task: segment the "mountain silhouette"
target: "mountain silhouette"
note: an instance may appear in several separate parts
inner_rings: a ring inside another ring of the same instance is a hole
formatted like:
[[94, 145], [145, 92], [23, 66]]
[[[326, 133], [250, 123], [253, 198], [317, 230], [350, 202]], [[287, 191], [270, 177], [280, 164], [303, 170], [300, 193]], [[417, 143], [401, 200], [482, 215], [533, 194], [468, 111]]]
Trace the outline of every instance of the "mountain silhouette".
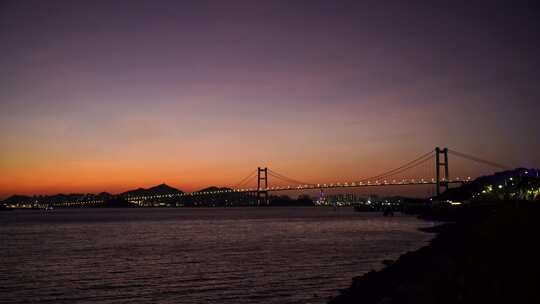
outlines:
[[497, 172], [491, 175], [483, 176], [479, 177], [472, 181], [464, 184], [459, 187], [449, 189], [437, 197], [438, 200], [446, 200], [463, 201], [471, 198], [475, 194], [481, 193], [489, 185], [495, 186], [507, 184], [510, 178], [514, 178], [515, 186], [523, 186], [532, 182], [533, 179], [537, 179], [540, 174], [540, 170], [536, 169], [516, 168], [516, 169], [499, 172]]
[[13, 204], [24, 203], [33, 201], [33, 197], [24, 195], [12, 195], [4, 200], [3, 203], [9, 204]]
[[232, 190], [231, 188], [223, 187], [210, 186], [200, 190], [196, 191], [197, 192], [206, 192], [223, 191]]
[[146, 188], [139, 188], [121, 193], [121, 195], [126, 196], [142, 196], [157, 195], [180, 194], [184, 193], [184, 192], [180, 190], [163, 183], [163, 184], [158, 185], [150, 188], [144, 189]]

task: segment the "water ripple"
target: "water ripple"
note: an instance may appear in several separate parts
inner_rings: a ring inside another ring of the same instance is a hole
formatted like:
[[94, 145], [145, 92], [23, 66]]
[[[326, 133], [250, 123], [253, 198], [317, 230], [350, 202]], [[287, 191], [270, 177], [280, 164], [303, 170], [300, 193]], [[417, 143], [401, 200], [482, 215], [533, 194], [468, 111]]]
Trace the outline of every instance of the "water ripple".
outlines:
[[58, 210], [45, 214], [40, 211], [16, 211], [0, 215], [0, 243], [3, 256], [0, 260], [0, 303], [217, 303], [324, 303], [340, 289], [348, 286], [352, 277], [382, 267], [380, 260], [397, 257], [402, 252], [415, 249], [427, 242], [432, 235], [419, 232], [416, 228], [429, 225], [414, 218], [401, 216], [386, 219], [378, 214], [360, 214], [345, 208], [337, 212], [324, 208], [217, 208], [203, 209]]

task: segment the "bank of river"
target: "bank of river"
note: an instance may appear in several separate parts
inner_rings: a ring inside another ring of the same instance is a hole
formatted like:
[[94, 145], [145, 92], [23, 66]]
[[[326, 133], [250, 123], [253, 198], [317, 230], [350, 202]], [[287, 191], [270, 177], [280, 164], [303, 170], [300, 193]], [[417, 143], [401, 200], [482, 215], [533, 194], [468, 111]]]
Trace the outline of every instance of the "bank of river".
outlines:
[[540, 229], [540, 207], [528, 204], [517, 206], [511, 202], [497, 206], [477, 209], [463, 209], [456, 218], [456, 223], [442, 225], [429, 231], [438, 233], [430, 244], [418, 250], [404, 254], [397, 260], [382, 270], [370, 272], [362, 276], [354, 278], [350, 287], [342, 291], [341, 295], [331, 300], [330, 304], [361, 303], [414, 303], [418, 304], [429, 303], [540, 303], [540, 293], [538, 289], [540, 281], [540, 271], [538, 237]]

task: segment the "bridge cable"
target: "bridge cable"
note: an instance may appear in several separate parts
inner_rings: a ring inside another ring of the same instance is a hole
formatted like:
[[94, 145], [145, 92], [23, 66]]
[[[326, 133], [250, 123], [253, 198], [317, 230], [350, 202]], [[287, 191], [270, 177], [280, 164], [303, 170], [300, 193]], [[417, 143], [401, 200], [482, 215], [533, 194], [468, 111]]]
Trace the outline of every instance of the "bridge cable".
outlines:
[[505, 170], [509, 170], [511, 168], [505, 165], [493, 162], [475, 157], [475, 156], [470, 155], [460, 152], [449, 149], [448, 150], [449, 152], [454, 155], [473, 161], [489, 165], [493, 167], [497, 167], [497, 168]]
[[[378, 179], [382, 179], [397, 175], [404, 172], [419, 166], [428, 161], [431, 161], [436, 156], [432, 155], [414, 164], [404, 168], [398, 171], [392, 172], [392, 173], [381, 176], [375, 177]], [[364, 181], [366, 180], [361, 180]]]
[[245, 177], [239, 182], [232, 187], [232, 189], [237, 189], [244, 184], [257, 173], [257, 170], [253, 170], [249, 175]]
[[358, 182], [368, 181], [369, 180], [387, 177], [387, 176], [391, 176], [405, 171], [414, 167], [434, 157], [433, 152], [434, 151], [430, 151], [413, 160], [408, 162], [405, 164], [399, 167], [380, 174], [370, 177], [362, 179]]
[[377, 179], [376, 180], [388, 178], [404, 172], [419, 166], [429, 161], [433, 160], [434, 156], [430, 156], [416, 163], [409, 166], [393, 172], [388, 174], [382, 175], [372, 178], [371, 178], [368, 180], [365, 179], [360, 182], [369, 181], [373, 179]]
[[274, 177], [279, 179], [280, 180], [291, 183], [296, 184], [305, 185], [309, 185], [312, 183], [308, 183], [290, 178], [281, 174], [271, 170], [272, 169], [268, 169], [269, 174]]
[[268, 169], [269, 173], [275, 177], [282, 179], [280, 180], [285, 180], [291, 182], [301, 184], [310, 184], [303, 181], [295, 180], [297, 179], [290, 178], [284, 175], [274, 171], [270, 169]]
[[[390, 177], [416, 167], [434, 158], [433, 151], [430, 151], [413, 160], [408, 162], [403, 165], [399, 167], [385, 172], [371, 177], [362, 179], [358, 182], [368, 181], [369, 180]], [[301, 181], [293, 179], [271, 170], [272, 169], [268, 169], [269, 175], [283, 181], [295, 184], [306, 185], [311, 185], [313, 184]]]

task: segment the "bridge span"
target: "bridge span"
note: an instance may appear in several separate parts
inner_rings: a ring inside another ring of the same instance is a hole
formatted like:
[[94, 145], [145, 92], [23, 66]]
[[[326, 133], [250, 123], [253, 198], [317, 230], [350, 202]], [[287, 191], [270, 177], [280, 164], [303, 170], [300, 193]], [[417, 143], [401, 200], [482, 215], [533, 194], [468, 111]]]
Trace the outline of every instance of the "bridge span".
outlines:
[[[445, 191], [452, 184], [461, 184], [469, 182], [472, 180], [471, 176], [449, 178], [449, 154], [478, 163], [482, 163], [500, 169], [510, 169], [503, 165], [449, 149], [436, 147], [436, 148], [398, 167], [376, 175], [354, 181], [338, 183], [311, 183], [291, 178], [265, 167], [259, 167], [233, 186], [207, 191], [200, 191], [189, 193], [183, 193], [175, 195], [180, 197], [191, 196], [218, 195], [224, 195], [238, 193], [246, 193], [255, 195], [259, 204], [268, 204], [268, 194], [272, 192], [314, 190], [345, 188], [379, 187], [400, 186], [423, 185], [433, 185], [435, 188], [435, 192], [438, 196], [444, 188]], [[425, 164], [429, 165], [429, 161], [433, 161], [435, 169], [435, 177], [413, 178], [409, 178], [403, 177], [405, 173], [413, 169]], [[286, 185], [269, 185], [269, 177], [282, 182], [286, 182]], [[127, 199], [145, 200], [160, 197], [128, 197]], [[248, 187], [247, 184], [254, 181], [255, 178], [257, 182], [257, 187]]]

